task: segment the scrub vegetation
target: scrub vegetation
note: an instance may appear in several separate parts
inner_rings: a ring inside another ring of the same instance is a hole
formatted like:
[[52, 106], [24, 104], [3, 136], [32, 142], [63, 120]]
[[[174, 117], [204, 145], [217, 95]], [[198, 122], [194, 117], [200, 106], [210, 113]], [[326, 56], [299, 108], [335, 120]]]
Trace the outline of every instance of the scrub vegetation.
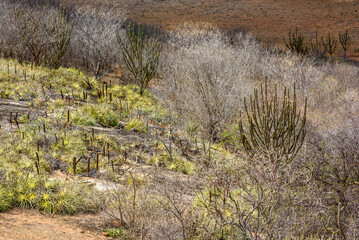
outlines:
[[[49, 215], [87, 213], [104, 214], [114, 222], [103, 230], [112, 238], [131, 239], [355, 239], [359, 228], [359, 124], [359, 68], [343, 59], [330, 57], [335, 44], [331, 36], [311, 41], [312, 47], [304, 47], [305, 37], [297, 32], [289, 33], [288, 52], [272, 48], [267, 50], [249, 33], [229, 33], [203, 24], [185, 23], [170, 31], [126, 21], [125, 14], [106, 14], [114, 9], [65, 9], [53, 2], [5, 0], [0, 5], [0, 34], [0, 212], [8, 211], [14, 207], [38, 209]], [[330, 58], [317, 58], [309, 53], [322, 44]], [[114, 69], [129, 73], [126, 83], [109, 76]], [[340, 44], [346, 49], [350, 47], [351, 37], [346, 32], [340, 35]]]

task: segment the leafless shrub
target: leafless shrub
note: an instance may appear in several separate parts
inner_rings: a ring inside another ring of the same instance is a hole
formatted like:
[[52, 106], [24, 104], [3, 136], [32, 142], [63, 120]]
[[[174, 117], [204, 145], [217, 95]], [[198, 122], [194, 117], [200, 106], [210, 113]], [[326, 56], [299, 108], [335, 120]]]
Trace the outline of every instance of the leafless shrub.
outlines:
[[216, 138], [223, 124], [227, 122], [234, 117], [238, 110], [239, 104], [239, 100], [244, 96], [246, 91], [252, 84], [248, 79], [252, 76], [251, 71], [254, 69], [251, 54], [256, 54], [257, 49], [255, 44], [252, 48], [249, 44], [254, 41], [250, 36], [241, 35], [242, 43], [238, 49], [229, 44], [223, 34], [217, 31], [207, 30], [201, 30], [189, 32], [185, 29], [181, 32], [175, 32], [171, 35], [163, 57], [161, 74], [164, 81], [164, 86], [161, 93], [168, 103], [187, 121], [199, 124], [203, 132], [209, 136]]
[[13, 26], [11, 12], [12, 11], [14, 10], [15, 4], [11, 4], [10, 1], [5, 0], [0, 3], [0, 18], [1, 22], [0, 31], [1, 38], [0, 39], [0, 50], [3, 57], [16, 57], [16, 55], [19, 55], [22, 51], [23, 53], [23, 48], [20, 43], [18, 38], [15, 38], [12, 34], [13, 30]]
[[15, 41], [15, 45], [10, 44], [11, 48], [10, 51], [14, 51], [15, 46], [19, 47], [14, 55], [22, 60], [31, 60], [36, 65], [44, 65], [56, 68], [60, 67], [62, 60], [70, 41], [72, 30], [72, 24], [66, 11], [66, 9], [53, 8], [48, 5], [31, 7], [24, 4], [18, 4], [14, 5], [11, 5], [8, 16], [7, 42]]
[[343, 112], [345, 118], [334, 128], [326, 126], [317, 126], [315, 131], [311, 130], [306, 157], [302, 161], [306, 163], [306, 167], [311, 170], [312, 178], [311, 182], [312, 190], [312, 198], [317, 200], [313, 207], [318, 208], [313, 210], [320, 213], [322, 227], [330, 234], [334, 233], [344, 239], [350, 239], [358, 232], [359, 224], [358, 220], [359, 216], [356, 210], [359, 205], [359, 200], [358, 196], [359, 190], [359, 186], [357, 180], [359, 176], [359, 140], [357, 134], [359, 130], [357, 123], [359, 119], [356, 113], [350, 111]]
[[[169, 221], [173, 222], [171, 229], [177, 231], [172, 231], [171, 236], [167, 236], [168, 239], [191, 239], [198, 236], [203, 220], [200, 215], [198, 211], [197, 212], [193, 205], [194, 195], [194, 187], [196, 184], [192, 182], [189, 177], [185, 183], [177, 181], [170, 183], [163, 182], [157, 185], [158, 194], [156, 200], [160, 208], [164, 213], [164, 215], [167, 215], [166, 222]], [[158, 236], [161, 240], [164, 235], [168, 234], [170, 229], [169, 229], [167, 224], [163, 224], [166, 225], [159, 229], [159, 230], [163, 229], [165, 231], [157, 231]], [[179, 226], [175, 229], [174, 226]]]
[[[75, 15], [76, 23], [74, 40], [72, 48], [77, 52], [79, 56], [85, 64], [91, 71], [98, 80], [114, 69], [119, 62], [120, 56], [120, 52], [116, 40], [116, 29], [122, 26], [125, 19], [125, 13], [114, 9], [106, 9], [102, 7], [95, 9], [88, 8], [80, 9]], [[119, 33], [123, 35], [123, 32]]]

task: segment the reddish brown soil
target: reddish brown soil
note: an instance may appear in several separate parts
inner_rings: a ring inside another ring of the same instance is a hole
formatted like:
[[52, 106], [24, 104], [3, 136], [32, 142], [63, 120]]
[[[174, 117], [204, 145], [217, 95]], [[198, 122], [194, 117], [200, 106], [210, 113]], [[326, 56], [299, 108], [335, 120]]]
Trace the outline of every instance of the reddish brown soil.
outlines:
[[[111, 6], [115, 6], [127, 10], [129, 18], [142, 22], [161, 25], [168, 28], [175, 26], [181, 22], [192, 21], [208, 22], [221, 28], [244, 28], [248, 30], [265, 42], [282, 42], [282, 38], [287, 35], [289, 30], [295, 30], [296, 26], [302, 32], [309, 36], [314, 36], [316, 30], [319, 35], [324, 35], [330, 31], [336, 33], [343, 31], [348, 28], [353, 37], [354, 42], [351, 48], [351, 52], [359, 46], [359, 24], [356, 17], [355, 9], [359, 9], [359, 1], [353, 0], [239, 0], [156, 0], [109, 0], [105, 2]], [[104, 2], [97, 0], [61, 0], [65, 5], [80, 6], [88, 5], [97, 6]]]
[[95, 222], [97, 217], [90, 215], [64, 216], [56, 216], [52, 219], [50, 216], [41, 214], [38, 210], [30, 210], [17, 208], [5, 213], [0, 213], [0, 239], [7, 240], [82, 240], [109, 239], [104, 237], [102, 232], [88, 228], [79, 222]]

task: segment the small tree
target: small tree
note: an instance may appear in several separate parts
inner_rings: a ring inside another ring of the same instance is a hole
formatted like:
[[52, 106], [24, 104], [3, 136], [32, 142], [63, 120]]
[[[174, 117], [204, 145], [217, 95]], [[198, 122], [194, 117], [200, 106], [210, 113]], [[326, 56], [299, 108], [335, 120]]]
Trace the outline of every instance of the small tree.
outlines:
[[11, 23], [12, 25], [11, 30], [16, 42], [17, 40], [26, 53], [19, 53], [24, 56], [28, 55], [27, 59], [30, 59], [36, 66], [40, 65], [44, 65], [56, 68], [59, 68], [62, 62], [62, 59], [65, 54], [69, 44], [72, 32], [72, 28], [73, 24], [69, 21], [69, 17], [67, 12], [64, 8], [56, 9], [47, 6], [37, 7], [34, 9], [19, 5], [20, 6], [11, 12]]
[[135, 81], [139, 88], [139, 93], [142, 95], [148, 84], [153, 77], [156, 73], [158, 65], [160, 53], [162, 48], [162, 40], [159, 32], [155, 29], [154, 35], [151, 39], [145, 34], [140, 24], [139, 24], [137, 28], [137, 33], [134, 29], [134, 26], [130, 24], [127, 29], [127, 41], [121, 38], [118, 30], [117, 33], [117, 38], [120, 48], [122, 52], [125, 63], [129, 71], [134, 75]]
[[267, 81], [265, 81], [264, 90], [262, 84], [259, 92], [256, 88], [254, 94], [250, 96], [249, 107], [245, 98], [244, 99], [245, 110], [247, 121], [243, 121], [241, 112], [239, 123], [240, 138], [244, 148], [248, 153], [253, 154], [260, 153], [267, 157], [278, 167], [291, 161], [296, 155], [303, 144], [306, 133], [305, 125], [306, 123], [306, 117], [307, 99], [305, 98], [304, 114], [301, 117], [301, 110], [297, 111], [297, 102], [295, 84], [293, 84], [293, 93], [292, 98], [289, 90], [285, 86], [283, 92], [283, 98], [281, 103], [278, 98], [276, 85], [273, 93], [269, 96], [267, 85]]
[[348, 49], [350, 46], [352, 42], [352, 38], [349, 36], [348, 29], [343, 33], [339, 32], [339, 41], [344, 51], [344, 58], [346, 58], [346, 54]]
[[98, 80], [107, 75], [112, 70], [115, 68], [118, 62], [118, 50], [116, 40], [116, 31], [117, 27], [122, 25], [125, 18], [123, 12], [119, 11], [115, 11], [112, 9], [106, 9], [101, 7], [96, 9], [87, 8], [79, 11], [76, 15], [75, 37], [77, 41], [75, 43], [80, 55], [96, 78]]
[[325, 41], [323, 37], [321, 37], [321, 41], [323, 46], [325, 50], [329, 55], [331, 58], [337, 47], [337, 40], [331, 36], [330, 32], [329, 32], [325, 39]]

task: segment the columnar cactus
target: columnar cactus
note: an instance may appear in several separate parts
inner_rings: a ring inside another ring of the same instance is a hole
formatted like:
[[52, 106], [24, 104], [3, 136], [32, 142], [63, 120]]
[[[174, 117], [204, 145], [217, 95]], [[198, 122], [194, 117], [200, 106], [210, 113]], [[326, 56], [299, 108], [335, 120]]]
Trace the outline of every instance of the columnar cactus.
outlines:
[[254, 88], [254, 96], [251, 95], [248, 104], [244, 97], [246, 121], [243, 120], [241, 111], [239, 123], [240, 138], [244, 148], [247, 152], [252, 154], [257, 153], [263, 154], [278, 165], [288, 163], [295, 157], [302, 145], [306, 134], [305, 123], [306, 125], [306, 118], [307, 98], [305, 97], [304, 111], [302, 115], [300, 109], [298, 112], [295, 85], [293, 83], [293, 95], [291, 96], [290, 90], [284, 87], [283, 94], [283, 99], [279, 100], [277, 93], [277, 86], [275, 85], [274, 92], [268, 93], [267, 81], [265, 81], [264, 88], [262, 83], [259, 91]]
[[325, 50], [331, 58], [337, 47], [337, 40], [332, 36], [330, 32], [329, 32], [325, 39], [325, 41], [323, 37], [321, 37], [322, 44]]
[[309, 50], [305, 42], [306, 41], [304, 35], [300, 33], [298, 33], [298, 28], [296, 28], [296, 30], [293, 34], [290, 30], [288, 34], [288, 39], [287, 41], [284, 37], [284, 41], [286, 45], [286, 46], [289, 50], [298, 54], [302, 54], [303, 55], [307, 54]]
[[348, 49], [350, 46], [352, 42], [352, 38], [349, 34], [348, 29], [343, 33], [339, 32], [339, 41], [344, 51], [344, 58], [346, 58], [346, 54]]
[[123, 40], [119, 34], [117, 34], [117, 39], [124, 58], [125, 63], [129, 71], [132, 73], [139, 88], [139, 93], [142, 95], [148, 84], [151, 79], [155, 76], [159, 60], [160, 53], [162, 48], [162, 42], [159, 32], [155, 31], [154, 37], [150, 38], [144, 33], [143, 29], [139, 23], [138, 27], [137, 32], [134, 30], [134, 26], [130, 24], [127, 30], [127, 41]]

